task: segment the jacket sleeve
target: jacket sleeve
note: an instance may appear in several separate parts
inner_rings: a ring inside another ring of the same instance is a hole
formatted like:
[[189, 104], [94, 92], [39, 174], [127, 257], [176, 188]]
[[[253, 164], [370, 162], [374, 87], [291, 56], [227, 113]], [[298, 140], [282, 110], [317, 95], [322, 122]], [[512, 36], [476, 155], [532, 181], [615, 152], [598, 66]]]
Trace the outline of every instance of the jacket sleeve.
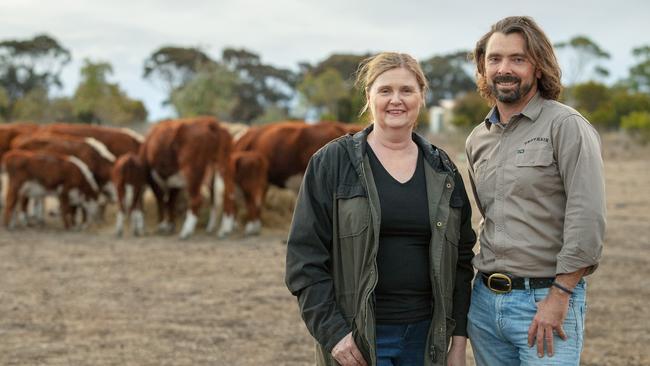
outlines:
[[604, 184], [603, 162], [601, 152], [600, 139], [595, 129], [581, 115], [573, 114], [555, 124], [553, 134], [555, 152], [559, 171], [563, 181], [566, 194], [566, 202], [564, 224], [564, 244], [557, 258], [556, 274], [570, 273], [583, 268], [588, 268], [587, 274], [592, 273], [596, 268], [601, 256], [606, 223], [605, 189]]
[[463, 205], [461, 209], [460, 232], [460, 237], [458, 249], [458, 257], [454, 290], [452, 315], [456, 323], [456, 327], [453, 333], [454, 336], [463, 336], [467, 337], [467, 315], [469, 311], [471, 296], [471, 284], [474, 274], [472, 263], [471, 263], [474, 256], [473, 248], [476, 242], [476, 235], [473, 229], [471, 220], [472, 212], [471, 205], [466, 192], [460, 172], [456, 171], [455, 176], [455, 186], [460, 187], [460, 191], [463, 201]]
[[288, 238], [286, 263], [285, 282], [291, 293], [298, 298], [301, 315], [309, 332], [328, 353], [351, 329], [344, 319], [336, 304], [333, 283], [330, 270], [330, 253], [332, 242], [332, 226], [334, 191], [333, 182], [328, 178], [327, 164], [323, 164], [323, 154], [317, 154], [309, 162], [299, 193]]

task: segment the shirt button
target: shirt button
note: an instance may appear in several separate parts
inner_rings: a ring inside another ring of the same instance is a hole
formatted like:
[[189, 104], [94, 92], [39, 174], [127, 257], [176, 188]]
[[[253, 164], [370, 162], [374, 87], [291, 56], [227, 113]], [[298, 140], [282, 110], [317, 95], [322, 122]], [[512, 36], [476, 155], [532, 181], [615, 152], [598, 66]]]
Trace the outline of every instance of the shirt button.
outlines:
[[437, 227], [441, 227], [442, 225], [442, 224], [439, 220], [436, 224]]
[[451, 188], [451, 183], [447, 183], [446, 185], [446, 189], [447, 187], [448, 189]]

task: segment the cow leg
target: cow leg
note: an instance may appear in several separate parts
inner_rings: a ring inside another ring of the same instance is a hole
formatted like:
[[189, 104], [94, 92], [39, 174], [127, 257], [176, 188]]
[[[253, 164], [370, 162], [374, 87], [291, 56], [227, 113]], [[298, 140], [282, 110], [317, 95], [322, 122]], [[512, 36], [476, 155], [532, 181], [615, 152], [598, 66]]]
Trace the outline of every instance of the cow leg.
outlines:
[[37, 226], [42, 227], [45, 225], [45, 195], [41, 196], [32, 198], [33, 205], [32, 206], [34, 219]]
[[167, 195], [167, 200], [162, 202], [164, 206], [163, 216], [162, 214], [163, 220], [159, 223], [158, 230], [159, 232], [165, 234], [171, 234], [175, 231], [176, 207], [176, 203], [178, 195], [180, 192], [180, 190], [176, 188], [170, 188]]
[[6, 196], [4, 211], [4, 225], [10, 230], [14, 228], [15, 224], [15, 214], [14, 210], [18, 200], [19, 196], [19, 186], [10, 180], [9, 185]]
[[215, 230], [219, 213], [222, 207], [223, 196], [225, 188], [223, 180], [218, 173], [213, 176], [212, 182], [212, 189], [210, 189], [210, 200], [211, 206], [209, 218], [208, 223], [206, 227], [206, 230], [209, 234]]
[[235, 198], [234, 171], [228, 168], [225, 168], [222, 175], [224, 187], [223, 200], [223, 215], [220, 228], [217, 234], [219, 238], [223, 238], [231, 234], [235, 226]]
[[[30, 197], [23, 195], [19, 199], [20, 203], [20, 207], [16, 212], [15, 216], [17, 220], [18, 225], [25, 227], [30, 226], [30, 220], [34, 221], [35, 212], [36, 208], [36, 200], [38, 200], [38, 197], [34, 197], [30, 199]], [[32, 203], [32, 213], [30, 216], [29, 210], [29, 206], [30, 200]]]
[[116, 188], [117, 197], [118, 211], [116, 215], [115, 234], [117, 237], [121, 237], [123, 234], [125, 216], [128, 205], [128, 195], [129, 185], [125, 187], [120, 183]]
[[195, 228], [198, 221], [198, 217], [203, 199], [201, 194], [202, 176], [192, 176], [189, 180], [190, 176], [186, 175], [189, 199], [190, 197], [190, 206], [187, 211], [185, 220], [180, 235], [180, 239], [185, 239], [194, 233]]
[[[165, 199], [165, 193], [159, 185], [155, 182], [153, 178], [149, 175], [148, 179], [149, 185], [154, 195], [156, 201], [157, 211], [157, 217], [158, 227], [157, 231], [160, 233], [168, 233], [170, 230], [170, 226], [165, 220], [165, 210], [167, 203]], [[166, 198], [169, 199], [169, 197]]]
[[131, 208], [131, 217], [133, 234], [136, 236], [140, 236], [144, 235], [144, 227], [143, 204], [143, 195], [144, 187], [140, 186], [136, 186], [134, 190], [134, 195], [133, 204]]
[[[256, 235], [260, 233], [262, 227], [260, 218], [263, 192], [260, 194], [254, 191], [245, 191], [245, 196], [247, 208], [247, 221], [245, 226], [244, 235]], [[254, 187], [248, 187], [253, 190], [254, 190]]]
[[64, 227], [66, 230], [70, 228], [73, 215], [73, 208], [71, 207], [68, 195], [68, 192], [64, 190], [64, 191], [59, 194], [59, 198], [61, 215], [63, 221]]

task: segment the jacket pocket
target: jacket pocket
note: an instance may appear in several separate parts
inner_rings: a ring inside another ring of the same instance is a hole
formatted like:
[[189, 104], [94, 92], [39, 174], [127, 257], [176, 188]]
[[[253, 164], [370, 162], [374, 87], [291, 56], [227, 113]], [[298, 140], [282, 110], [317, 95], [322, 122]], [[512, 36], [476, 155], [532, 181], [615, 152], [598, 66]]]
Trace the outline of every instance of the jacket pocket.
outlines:
[[338, 188], [336, 196], [338, 204], [338, 219], [337, 223], [338, 229], [338, 237], [342, 239], [348, 237], [360, 235], [368, 228], [370, 219], [370, 209], [366, 193], [361, 186], [351, 186], [343, 185]]

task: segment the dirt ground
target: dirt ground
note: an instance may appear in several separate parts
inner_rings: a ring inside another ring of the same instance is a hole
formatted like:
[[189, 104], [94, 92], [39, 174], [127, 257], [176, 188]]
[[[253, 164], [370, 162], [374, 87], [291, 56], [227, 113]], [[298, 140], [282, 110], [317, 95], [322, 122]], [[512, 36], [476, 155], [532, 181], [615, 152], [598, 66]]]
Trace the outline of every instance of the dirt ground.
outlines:
[[[151, 234], [141, 238], [116, 239], [112, 234], [112, 225], [108, 224], [82, 232], [64, 232], [58, 218], [49, 218], [46, 228], [9, 231], [0, 228], [0, 365], [313, 365], [313, 348], [311, 339], [299, 316], [296, 300], [286, 290], [283, 281], [287, 212], [278, 217], [273, 212], [265, 212], [263, 236], [245, 238], [238, 235], [224, 241], [200, 231], [188, 241]], [[608, 203], [608, 228], [603, 259], [597, 272], [589, 278], [586, 337], [582, 365], [650, 365], [650, 308], [646, 303], [650, 297], [648, 277], [650, 261], [650, 148], [634, 147], [623, 137], [617, 135], [605, 139], [606, 172]], [[440, 142], [464, 171], [460, 138]]]

